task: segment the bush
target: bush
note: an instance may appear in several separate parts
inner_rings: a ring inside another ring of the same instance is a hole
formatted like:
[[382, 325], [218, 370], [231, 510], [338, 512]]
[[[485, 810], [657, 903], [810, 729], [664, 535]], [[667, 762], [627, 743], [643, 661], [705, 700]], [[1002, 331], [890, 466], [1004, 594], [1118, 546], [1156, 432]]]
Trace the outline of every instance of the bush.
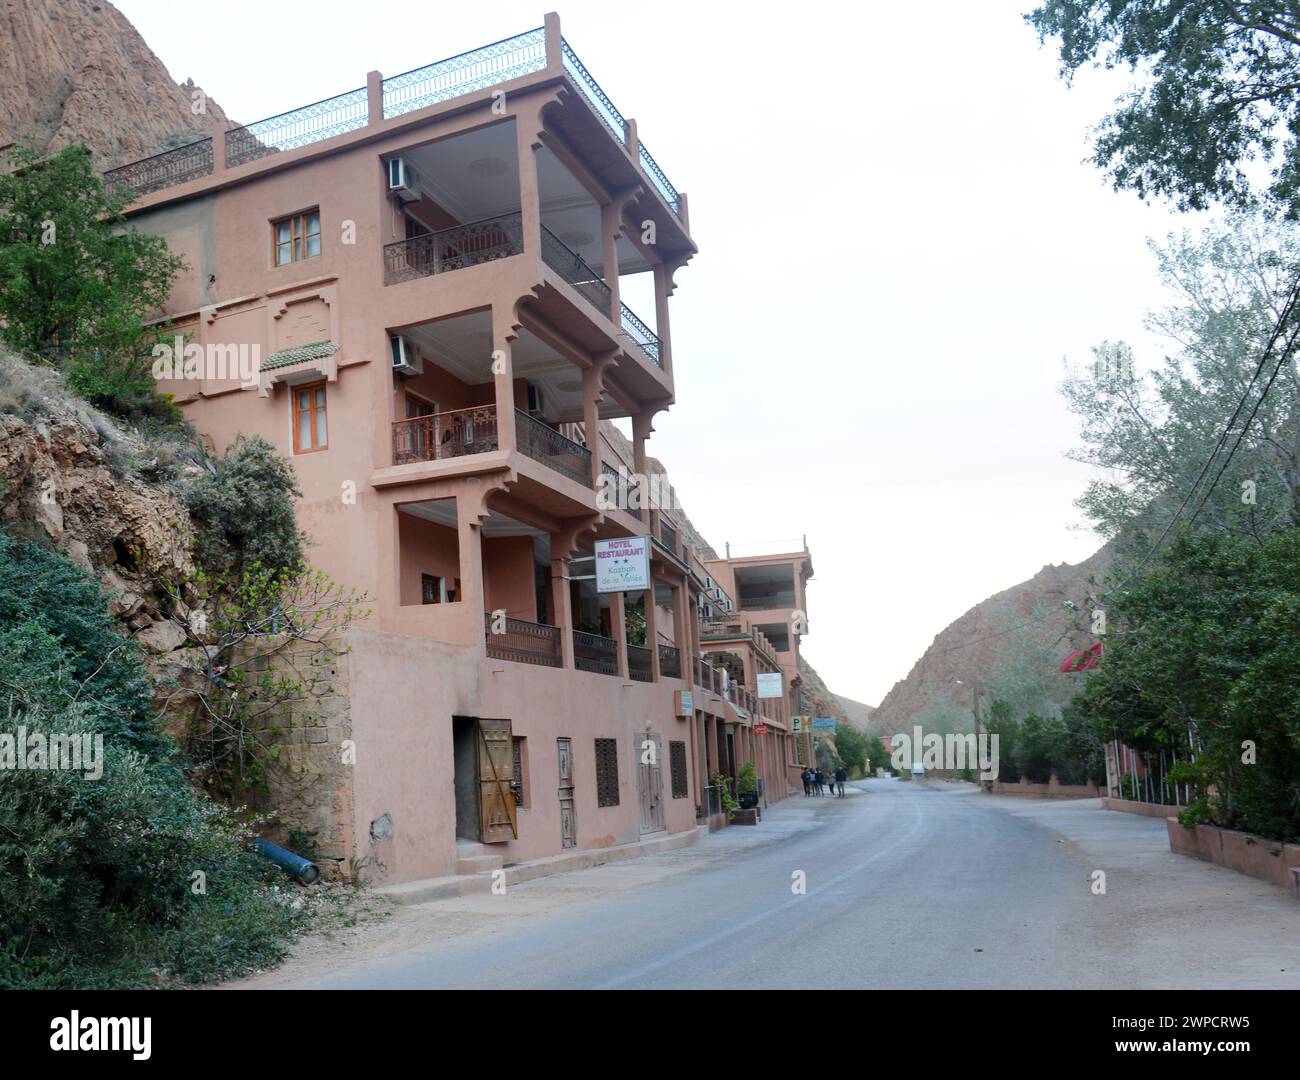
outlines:
[[96, 583], [59, 553], [15, 542], [0, 532], [0, 704], [4, 733], [83, 734], [102, 737], [102, 776], [91, 778], [83, 771], [0, 768], [0, 987], [140, 987], [210, 980], [276, 961], [298, 916], [273, 884], [280, 872], [246, 850], [249, 834], [233, 813], [194, 791], [176, 761], [171, 741], [149, 727], [152, 682], [132, 645], [115, 632]]
[[196, 526], [197, 558], [208, 574], [234, 577], [255, 566], [274, 574], [300, 572], [305, 564], [304, 549], [306, 538], [296, 525], [293, 498], [301, 494], [291, 465], [265, 438], [239, 435], [223, 457], [212, 463], [215, 473], [202, 474], [187, 487], [183, 496]]

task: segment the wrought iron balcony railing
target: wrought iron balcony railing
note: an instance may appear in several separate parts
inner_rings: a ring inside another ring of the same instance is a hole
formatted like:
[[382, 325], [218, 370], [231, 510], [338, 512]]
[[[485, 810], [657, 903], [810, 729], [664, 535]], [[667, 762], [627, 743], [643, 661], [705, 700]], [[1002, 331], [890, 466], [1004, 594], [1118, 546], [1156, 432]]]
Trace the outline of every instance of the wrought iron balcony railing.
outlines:
[[618, 672], [617, 651], [617, 642], [612, 639], [580, 630], [573, 630], [575, 666], [578, 670], [616, 676]]
[[562, 667], [560, 630], [556, 627], [505, 617], [503, 625], [495, 620], [491, 612], [485, 614], [487, 656], [492, 658], [549, 667]]
[[383, 80], [383, 115], [388, 119], [462, 95], [503, 83], [545, 69], [547, 62], [544, 28], [539, 28]]
[[516, 409], [516, 440], [518, 449], [524, 454], [584, 486], [590, 488], [592, 483], [591, 464], [591, 453], [586, 447], [574, 442], [522, 410]]
[[625, 119], [583, 64], [565, 39], [562, 43], [563, 62], [565, 70], [571, 77], [598, 116], [617, 140], [625, 144], [627, 140], [627, 124]]
[[[608, 131], [626, 149], [628, 144], [628, 122], [565, 40], [561, 40], [560, 58], [547, 56], [545, 28], [539, 28], [382, 80], [380, 109], [385, 120], [545, 70], [551, 62], [562, 68]], [[369, 123], [368, 88], [361, 88], [226, 132], [225, 166], [232, 167], [362, 128]], [[186, 146], [156, 157], [178, 154], [175, 162], [158, 163], [149, 158], [123, 166], [116, 181], [137, 197], [212, 173], [210, 140], [199, 140], [208, 143], [206, 169], [191, 159], [202, 152]], [[649, 151], [638, 142], [636, 165], [680, 221], [682, 217], [681, 197]]]
[[678, 534], [676, 529], [666, 517], [660, 516], [660, 536], [663, 543], [675, 554], [678, 552]]
[[621, 304], [621, 325], [624, 331], [650, 358], [658, 367], [663, 368], [662, 349], [660, 340], [654, 332], [625, 304]]
[[385, 245], [384, 250], [384, 279], [387, 286], [419, 278], [474, 266], [523, 253], [522, 217], [521, 213], [512, 213], [427, 233]]
[[137, 198], [155, 191], [178, 185], [211, 174], [213, 170], [213, 140], [208, 137], [114, 169], [104, 173], [104, 181], [108, 188], [126, 192]]
[[630, 678], [637, 681], [648, 682], [653, 681], [650, 649], [629, 644], [627, 648], [629, 674]]
[[368, 106], [367, 88], [357, 89], [226, 132], [226, 167], [231, 168], [276, 153], [292, 150], [367, 126]]
[[541, 229], [542, 255], [546, 264], [576, 290], [608, 319], [612, 313], [612, 293], [609, 287], [599, 275], [587, 265], [580, 255], [575, 252], [543, 225]]
[[681, 678], [680, 651], [675, 647], [661, 644], [658, 646], [661, 677], [669, 678]]
[[461, 457], [498, 449], [496, 405], [486, 405], [467, 409], [443, 412], [396, 421], [392, 424], [393, 461], [396, 465]]

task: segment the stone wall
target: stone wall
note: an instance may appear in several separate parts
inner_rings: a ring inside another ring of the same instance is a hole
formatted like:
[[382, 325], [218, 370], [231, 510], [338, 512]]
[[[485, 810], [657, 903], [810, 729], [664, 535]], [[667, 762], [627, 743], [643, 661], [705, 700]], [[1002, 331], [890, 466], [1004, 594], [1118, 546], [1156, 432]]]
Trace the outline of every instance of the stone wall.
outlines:
[[316, 861], [324, 878], [353, 880], [356, 876], [351, 745], [352, 727], [346, 648], [337, 642], [324, 645], [296, 642], [271, 657], [261, 656], [249, 662], [250, 681], [268, 673], [301, 684], [301, 691], [267, 716], [257, 729], [260, 737], [273, 749], [279, 764], [267, 769], [263, 786], [244, 788], [235, 798], [254, 811], [272, 816], [272, 823], [261, 831], [268, 838]]

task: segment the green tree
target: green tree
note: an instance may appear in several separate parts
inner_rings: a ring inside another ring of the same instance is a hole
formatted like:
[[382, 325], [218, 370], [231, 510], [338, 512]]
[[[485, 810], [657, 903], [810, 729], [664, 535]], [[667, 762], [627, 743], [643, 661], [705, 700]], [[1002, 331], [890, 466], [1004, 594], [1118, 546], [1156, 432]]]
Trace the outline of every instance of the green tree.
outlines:
[[868, 743], [864, 734], [847, 723], [837, 722], [835, 740], [838, 755], [845, 768], [865, 771], [867, 761]]
[[[1300, 208], [1300, 149], [1295, 138], [1300, 128], [1300, 14], [1292, 1], [1232, 2], [1225, 0], [1046, 0], [1025, 17], [1043, 40], [1058, 40], [1062, 78], [1070, 79], [1085, 64], [1130, 68], [1138, 76], [1138, 88], [1121, 98], [1097, 130], [1094, 161], [1108, 171], [1117, 188], [1172, 198], [1181, 209], [1203, 209], [1213, 201], [1244, 206], [1262, 197], [1294, 217]], [[1267, 162], [1272, 172], [1262, 192], [1246, 170], [1245, 163], [1257, 159]]]
[[1213, 533], [1178, 536], [1159, 560], [1113, 597], [1107, 655], [1074, 702], [1080, 715], [1094, 720], [1100, 739], [1116, 738], [1140, 750], [1184, 751], [1190, 744], [1194, 760], [1179, 765], [1176, 780], [1208, 793], [1198, 810], [1211, 821], [1286, 841], [1300, 839], [1300, 558], [1300, 530], [1286, 529], [1260, 542]]
[[[1070, 374], [1061, 387], [1069, 407], [1079, 417], [1084, 445], [1068, 455], [1098, 471], [1076, 503], [1104, 537], [1120, 537], [1129, 554], [1145, 552], [1144, 543], [1164, 530], [1187, 497], [1256, 370], [1300, 266], [1300, 235], [1294, 225], [1236, 214], [1223, 225], [1208, 228], [1201, 237], [1172, 236], [1164, 247], [1152, 245], [1161, 281], [1177, 296], [1173, 305], [1148, 317], [1148, 327], [1164, 336], [1174, 347], [1161, 366], [1147, 375], [1137, 371], [1131, 350], [1123, 343], [1103, 343], [1094, 350], [1094, 364]], [[1296, 413], [1300, 379], [1293, 359], [1285, 364], [1198, 520], [1206, 526], [1235, 534], [1259, 536], [1300, 523], [1300, 435]], [[1262, 388], [1262, 381], [1252, 389], [1252, 404]], [[1218, 473], [1220, 454], [1206, 483]], [[1189, 509], [1200, 508], [1201, 491]]]
[[13, 171], [0, 176], [0, 340], [27, 356], [58, 364], [66, 372], [71, 386], [91, 402], [128, 415], [166, 411], [152, 375], [151, 348], [161, 332], [144, 324], [162, 308], [184, 261], [170, 253], [163, 239], [143, 234], [125, 224], [123, 212], [130, 196], [107, 188], [92, 166], [87, 148], [75, 145], [44, 159], [26, 144], [11, 149]]

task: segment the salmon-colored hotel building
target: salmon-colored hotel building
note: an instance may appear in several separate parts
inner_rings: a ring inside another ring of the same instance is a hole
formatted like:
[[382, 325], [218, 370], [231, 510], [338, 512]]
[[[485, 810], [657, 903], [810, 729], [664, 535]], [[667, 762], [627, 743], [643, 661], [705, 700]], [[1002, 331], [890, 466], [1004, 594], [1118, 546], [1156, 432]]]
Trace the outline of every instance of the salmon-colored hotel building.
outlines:
[[[767, 803], [785, 798], [811, 748], [799, 734], [799, 636], [806, 628], [805, 584], [813, 569], [806, 546], [776, 556], [704, 560], [685, 539], [674, 509], [647, 496], [646, 447], [654, 416], [675, 401], [670, 305], [677, 273], [695, 254], [686, 201], [562, 36], [557, 15], [538, 29], [387, 79], [375, 71], [354, 91], [112, 170], [107, 179], [133, 193], [132, 224], [166, 239], [187, 264], [164, 314], [186, 340], [217, 356], [246, 345], [259, 360], [248, 382], [237, 371], [164, 381], [196, 428], [222, 450], [240, 433], [260, 434], [291, 459], [303, 493], [299, 512], [313, 564], [345, 586], [366, 592], [373, 610], [332, 657], [343, 704], [300, 749], [323, 764], [348, 739], [355, 761], [335, 771], [296, 824], [316, 835], [323, 866], [391, 884], [466, 873], [562, 854], [684, 834], [726, 821], [713, 779], [755, 763]], [[649, 588], [599, 592], [595, 553], [621, 538], [648, 550]], [[620, 282], [641, 273], [653, 280], [653, 310], [634, 311], [620, 297]], [[631, 451], [602, 420], [630, 419]]]

